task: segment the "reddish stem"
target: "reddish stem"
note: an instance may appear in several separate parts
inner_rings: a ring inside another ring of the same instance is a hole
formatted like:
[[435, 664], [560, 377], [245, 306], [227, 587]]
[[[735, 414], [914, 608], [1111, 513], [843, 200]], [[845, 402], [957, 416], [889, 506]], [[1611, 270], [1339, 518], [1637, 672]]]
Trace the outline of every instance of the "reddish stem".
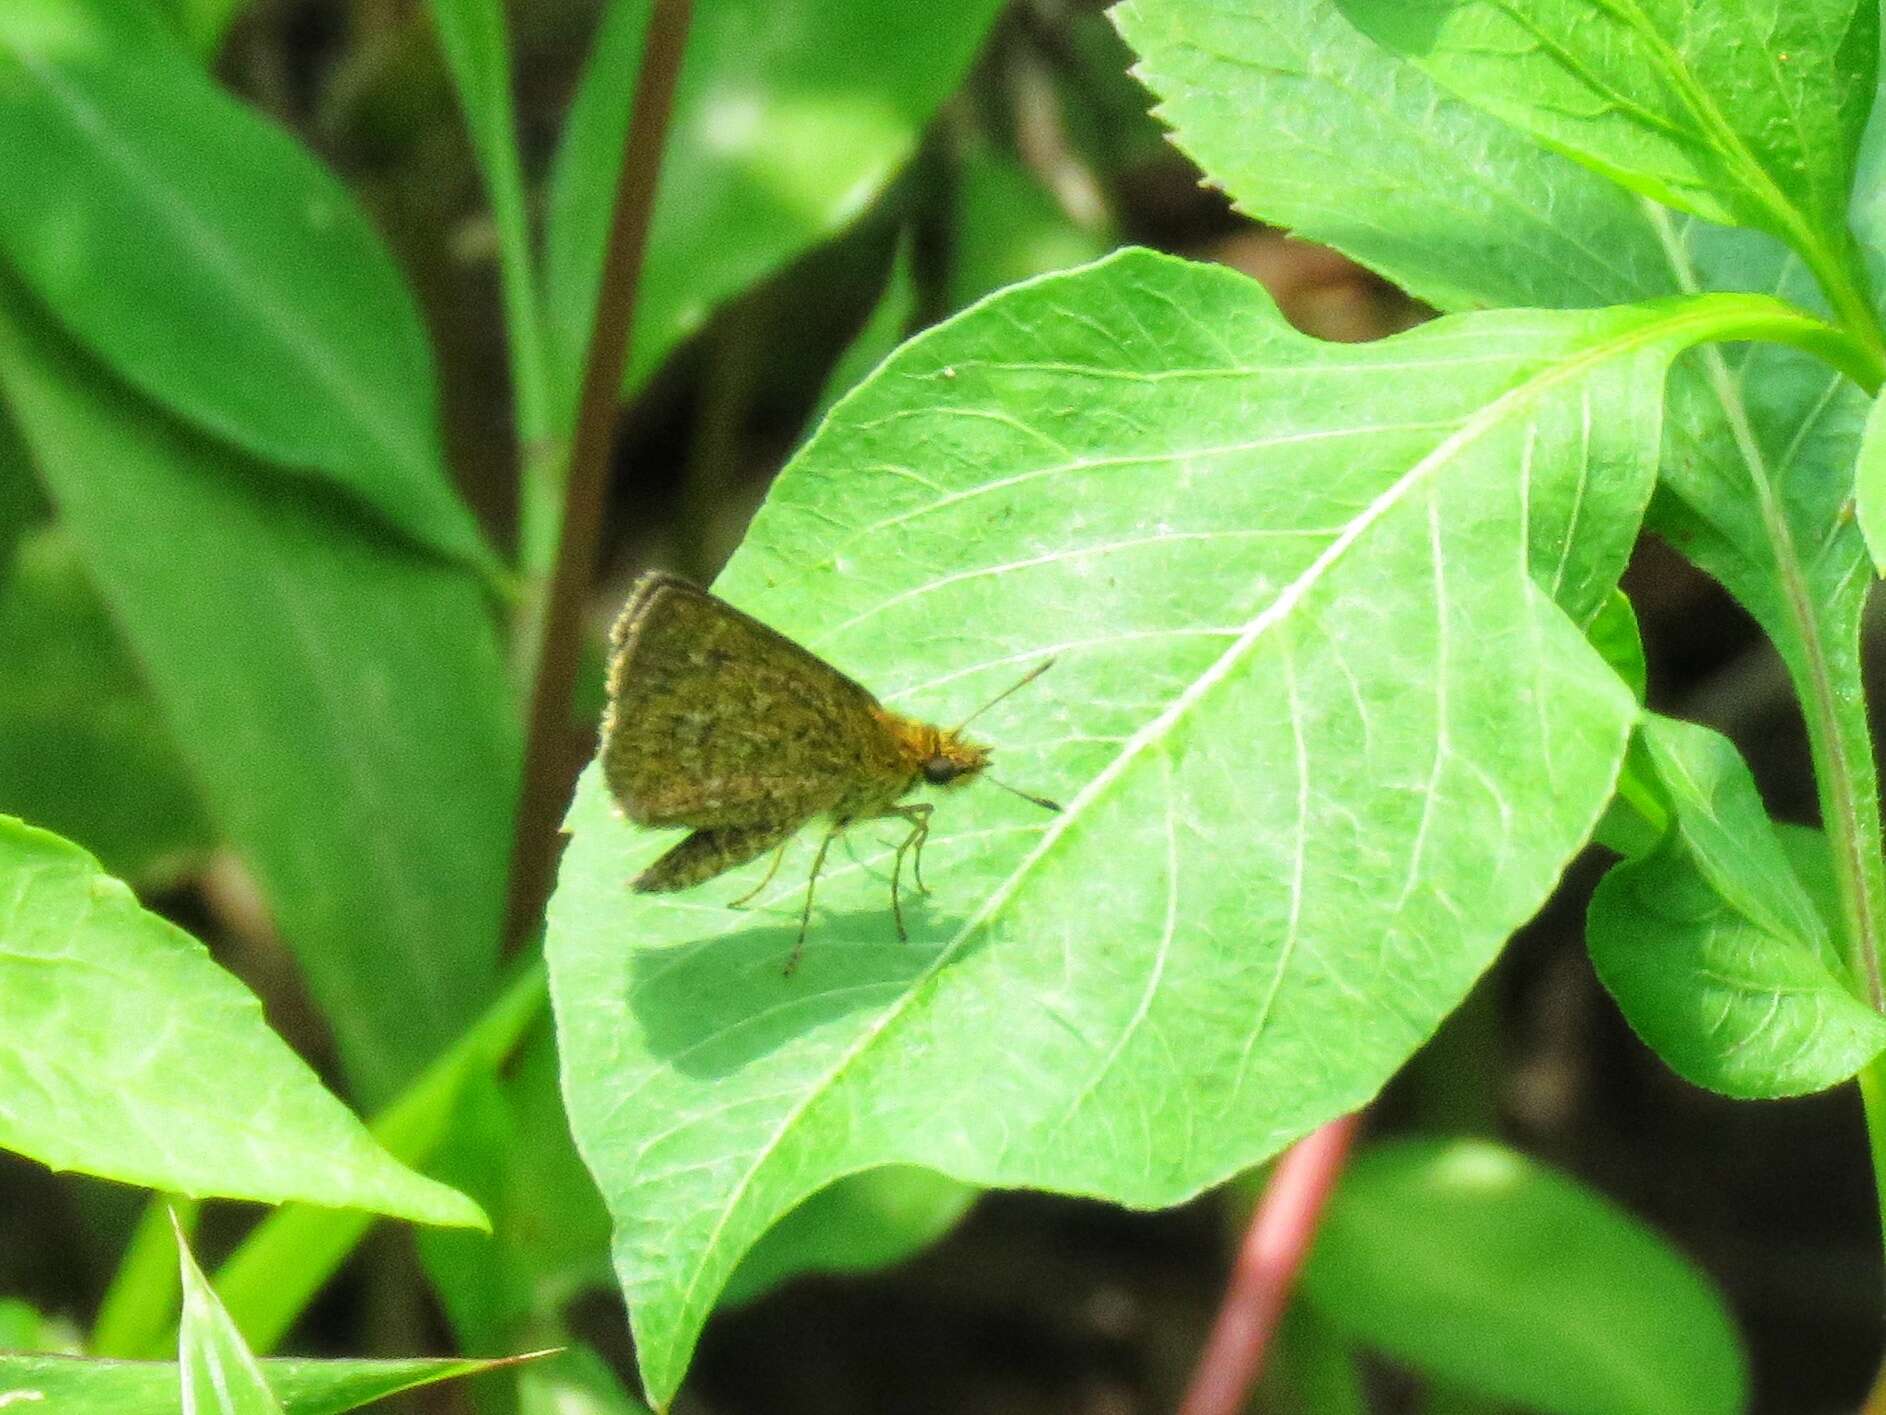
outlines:
[[1357, 1112], [1328, 1123], [1293, 1146], [1279, 1162], [1254, 1213], [1238, 1253], [1223, 1303], [1177, 1415], [1236, 1415], [1244, 1409], [1317, 1228], [1322, 1209], [1343, 1169], [1360, 1117]]
[[579, 766], [572, 753], [571, 700], [581, 651], [582, 607], [593, 577], [631, 332], [669, 118], [692, 14], [692, 0], [654, 0], [632, 102], [568, 464], [562, 521], [546, 603], [527, 732], [504, 936], [514, 948], [539, 924], [560, 846], [558, 830]]

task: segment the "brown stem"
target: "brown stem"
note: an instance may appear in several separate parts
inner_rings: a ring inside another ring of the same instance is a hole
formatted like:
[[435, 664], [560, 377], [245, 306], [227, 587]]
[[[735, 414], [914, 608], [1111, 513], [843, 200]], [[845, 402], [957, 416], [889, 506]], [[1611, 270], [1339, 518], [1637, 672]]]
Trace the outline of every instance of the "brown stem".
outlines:
[[692, 0], [654, 0], [624, 146], [597, 304], [586, 360], [565, 486], [563, 514], [544, 615], [530, 709], [505, 926], [506, 943], [514, 948], [535, 926], [546, 900], [557, 853], [557, 832], [578, 768], [571, 742], [571, 697], [580, 656], [582, 607], [592, 581], [636, 298], [643, 266], [663, 147], [691, 16]]
[[1235, 1415], [1244, 1410], [1314, 1234], [1325, 1202], [1342, 1171], [1360, 1118], [1357, 1112], [1328, 1123], [1293, 1146], [1277, 1165], [1247, 1229], [1218, 1315], [1177, 1415]]

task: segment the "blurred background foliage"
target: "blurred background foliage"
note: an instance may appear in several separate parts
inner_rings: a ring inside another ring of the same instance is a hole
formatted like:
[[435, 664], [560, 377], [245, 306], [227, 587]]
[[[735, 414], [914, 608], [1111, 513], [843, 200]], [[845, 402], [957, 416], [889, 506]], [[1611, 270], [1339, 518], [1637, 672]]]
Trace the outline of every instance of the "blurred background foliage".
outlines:
[[[782, 462], [830, 403], [906, 336], [1006, 284], [1135, 242], [1238, 267], [1264, 282], [1301, 329], [1328, 339], [1378, 338], [1423, 317], [1407, 299], [1342, 259], [1241, 219], [1163, 139], [1101, 7], [1082, 0], [1017, 0], [1003, 8], [907, 160], [843, 198], [854, 208], [780, 267], [745, 250], [775, 213], [751, 208], [677, 255], [725, 270], [715, 300], [666, 306], [674, 347], [639, 366], [625, 410], [592, 620], [599, 633], [634, 574], [653, 565], [711, 578]], [[1246, 1195], [1234, 1192], [1153, 1216], [1031, 1195], [975, 1196], [933, 1176], [892, 1172], [868, 1186], [820, 1197], [754, 1254], [709, 1332], [681, 1408], [700, 1412], [1153, 1411], [1171, 1407], [1208, 1326]], [[1839, 1409], [1873, 1374], [1881, 1281], [1858, 1108], [1846, 1092], [1758, 1107], [1733, 1104], [1680, 1083], [1633, 1039], [1594, 981], [1582, 942], [1583, 905], [1599, 867], [1585, 864], [1371, 1115], [1373, 1131], [1498, 1135], [1582, 1177], [1661, 1229], [1724, 1285], [1751, 1346], [1762, 1410]], [[516, 541], [521, 442], [503, 329], [498, 227], [429, 7], [415, 0], [164, 0], [225, 87], [292, 133], [358, 196], [418, 295], [440, 369], [446, 456], [463, 495], [500, 545]], [[131, 657], [3, 421], [0, 428], [0, 808], [73, 837], [201, 938], [265, 999], [271, 1022], [345, 1094], [336, 1046], [249, 880], [210, 825]], [[570, 1357], [564, 1378], [594, 1391], [588, 1409], [623, 1409], [598, 1363], [631, 1370], [601, 1211], [564, 1133], [548, 1025], [541, 1019], [502, 1078], [468, 1087], [435, 1172], [514, 1220], [496, 1237], [378, 1227], [290, 1333], [289, 1346], [315, 1355], [504, 1350], [573, 1334], [600, 1355]], [[1649, 643], [1652, 706], [1721, 728], [1742, 743], [1777, 816], [1811, 819], [1814, 799], [1799, 722], [1779, 664], [1725, 594], [1649, 544], [1627, 580]], [[61, 1176], [0, 1152], [0, 1289], [31, 1304], [0, 1305], [0, 1345], [68, 1341], [48, 1324], [92, 1324], [144, 1199], [133, 1190]], [[600, 23], [598, 0], [517, 0], [508, 10], [528, 209], [544, 211], [558, 138]], [[820, 75], [874, 60], [834, 39], [806, 71], [804, 131], [773, 173], [780, 212], [834, 210], [821, 184], [820, 144], [850, 141], [857, 118]], [[251, 1218], [216, 1208], [196, 1240], [207, 1265], [231, 1251]], [[873, 1268], [932, 1232], [943, 1240], [887, 1271], [770, 1281], [784, 1267]], [[1293, 1327], [1271, 1393], [1280, 1397], [1293, 1360], [1325, 1337]], [[1383, 1365], [1373, 1373], [1397, 1409], [1414, 1401], [1408, 1380]], [[467, 1409], [464, 1390], [409, 1396], [414, 1409]], [[583, 719], [600, 708], [599, 658], [583, 680]], [[1479, 1409], [1440, 1393], [1422, 1409]]]

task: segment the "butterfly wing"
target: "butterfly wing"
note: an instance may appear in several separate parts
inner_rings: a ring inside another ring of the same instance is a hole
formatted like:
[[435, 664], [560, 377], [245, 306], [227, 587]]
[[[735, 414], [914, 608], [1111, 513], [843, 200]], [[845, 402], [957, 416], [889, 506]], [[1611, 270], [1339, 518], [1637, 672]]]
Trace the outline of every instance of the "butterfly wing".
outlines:
[[611, 633], [613, 653], [600, 759], [607, 788], [629, 818], [642, 825], [706, 828], [792, 822], [793, 827], [839, 800], [862, 767], [887, 757], [885, 718], [873, 696], [845, 674], [766, 626], [681, 578], [654, 572], [639, 580]]

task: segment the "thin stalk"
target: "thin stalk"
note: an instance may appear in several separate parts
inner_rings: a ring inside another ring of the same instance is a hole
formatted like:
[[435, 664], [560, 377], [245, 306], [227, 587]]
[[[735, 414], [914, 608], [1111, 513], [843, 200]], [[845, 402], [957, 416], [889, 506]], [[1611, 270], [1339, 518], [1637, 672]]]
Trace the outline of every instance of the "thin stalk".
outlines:
[[587, 351], [549, 588], [542, 610], [515, 835], [505, 935], [513, 947], [532, 929], [542, 909], [555, 861], [558, 825], [574, 779], [570, 703], [580, 657], [583, 603], [592, 581], [636, 298], [642, 272], [664, 141], [691, 16], [691, 0], [655, 0], [648, 24], [617, 186], [595, 317]]
[[1217, 1318], [1178, 1415], [1237, 1415], [1244, 1411], [1318, 1225], [1325, 1202], [1343, 1171], [1361, 1115], [1351, 1114], [1328, 1123], [1293, 1146], [1278, 1163], [1247, 1229]]

